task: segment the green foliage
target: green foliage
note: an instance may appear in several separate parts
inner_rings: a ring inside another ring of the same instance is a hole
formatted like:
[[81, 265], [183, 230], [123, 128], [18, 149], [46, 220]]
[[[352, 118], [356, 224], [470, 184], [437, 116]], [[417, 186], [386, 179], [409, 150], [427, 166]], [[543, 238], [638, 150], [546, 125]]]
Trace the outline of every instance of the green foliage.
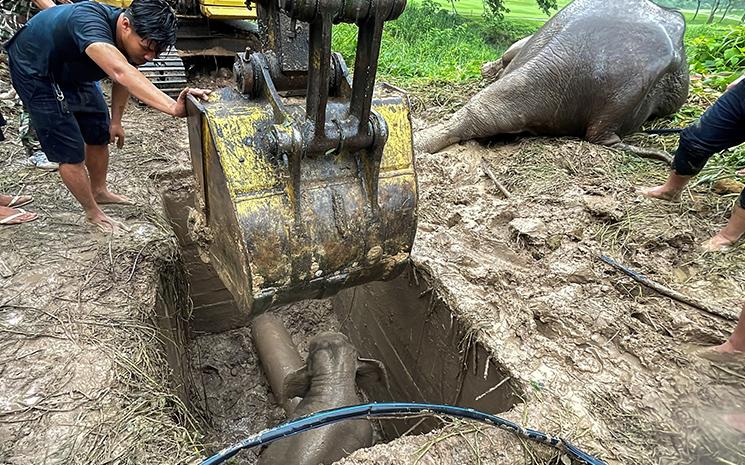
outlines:
[[[485, 12], [498, 18], [502, 18], [504, 14], [510, 12], [509, 5], [510, 7], [510, 2], [505, 3], [505, 0], [483, 0], [485, 8]], [[558, 8], [557, 0], [535, 0], [540, 10], [546, 14], [550, 14], [554, 10]]]
[[686, 38], [688, 56], [691, 73], [700, 74], [704, 77], [706, 84], [723, 91], [728, 84], [741, 75], [745, 66], [745, 26], [732, 26], [724, 28], [704, 27], [691, 28]]
[[[378, 72], [380, 76], [403, 84], [414, 83], [443, 82], [457, 83], [480, 79], [480, 66], [485, 62], [497, 59], [500, 52], [483, 38], [481, 26], [443, 9], [431, 0], [426, 0], [420, 5], [410, 3], [400, 18], [385, 25]], [[333, 38], [333, 48], [342, 54], [349, 65], [353, 63], [356, 44], [357, 29], [354, 25], [342, 24], [334, 27]]]
[[526, 21], [514, 21], [486, 13], [481, 24], [481, 34], [487, 42], [498, 48], [511, 44], [523, 38], [536, 32], [540, 25], [534, 22]]

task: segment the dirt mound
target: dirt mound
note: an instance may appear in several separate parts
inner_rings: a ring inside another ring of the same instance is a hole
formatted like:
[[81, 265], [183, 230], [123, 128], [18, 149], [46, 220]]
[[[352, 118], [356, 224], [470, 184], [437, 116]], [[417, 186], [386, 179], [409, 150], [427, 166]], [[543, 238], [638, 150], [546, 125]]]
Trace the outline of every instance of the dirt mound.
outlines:
[[[580, 141], [533, 138], [488, 148], [472, 142], [437, 154], [421, 154], [418, 159], [421, 190], [419, 227], [412, 261], [433, 276], [440, 297], [447, 301], [457, 318], [468, 322], [479, 340], [528, 395], [510, 416], [526, 425], [561, 435], [613, 463], [744, 463], [745, 437], [722, 427], [721, 413], [745, 409], [742, 368], [706, 362], [691, 353], [695, 346], [722, 342], [732, 329], [745, 291], [744, 247], [725, 254], [703, 254], [697, 245], [724, 225], [735, 196], [721, 197], [702, 188], [690, 190], [682, 204], [664, 204], [640, 197], [635, 188], [660, 181], [667, 172], [664, 166]], [[604, 253], [658, 281], [714, 307], [729, 318], [716, 318], [646, 289], [598, 259]], [[355, 454], [347, 463], [370, 463], [382, 458], [372, 450]], [[512, 195], [508, 200], [483, 171], [484, 162]], [[424, 448], [431, 439], [407, 438], [406, 442]], [[388, 459], [383, 463], [405, 463], [402, 459]], [[489, 449], [488, 441], [480, 441], [481, 448]], [[537, 460], [526, 454], [526, 464]]]

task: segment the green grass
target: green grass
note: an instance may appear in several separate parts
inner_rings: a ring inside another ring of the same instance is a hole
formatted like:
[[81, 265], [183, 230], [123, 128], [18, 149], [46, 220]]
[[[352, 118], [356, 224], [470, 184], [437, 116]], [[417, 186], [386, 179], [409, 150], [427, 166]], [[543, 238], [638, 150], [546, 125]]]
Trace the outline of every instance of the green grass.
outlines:
[[[418, 85], [435, 84], [439, 82], [462, 83], [478, 80], [480, 76], [480, 66], [485, 62], [497, 59], [507, 43], [501, 46], [488, 43], [482, 32], [482, 26], [474, 22], [440, 9], [430, 1], [421, 5], [410, 4], [400, 18], [387, 24], [384, 30], [379, 66], [379, 76], [402, 85]], [[341, 53], [349, 64], [353, 64], [357, 30], [355, 25], [342, 24], [334, 28], [333, 39], [333, 48]]]
[[[412, 0], [400, 18], [385, 25], [379, 65], [379, 77], [399, 85], [421, 88], [428, 85], [472, 83], [480, 79], [480, 67], [483, 63], [497, 59], [508, 45], [519, 39], [534, 32], [549, 16], [542, 12], [534, 0], [505, 0], [509, 10], [503, 20], [483, 17], [483, 0]], [[343, 24], [335, 27], [333, 37], [333, 48], [342, 53], [349, 65], [353, 65], [357, 31], [354, 25]], [[722, 24], [704, 25], [708, 12], [702, 11], [690, 25], [686, 34], [686, 43], [690, 46], [694, 38], [704, 36], [718, 36], [729, 29], [727, 24], [737, 21], [728, 18]], [[559, 8], [565, 6], [571, 0], [558, 0]], [[687, 19], [691, 20], [694, 12], [685, 12]], [[739, 17], [740, 12], [731, 12], [730, 17]]]
[[[537, 3], [533, 0], [506, 0], [505, 5], [510, 11], [504, 16], [510, 20], [527, 21], [532, 21], [541, 24], [547, 20], [549, 16], [539, 9]], [[458, 14], [473, 19], [480, 19], [483, 17], [484, 5], [482, 0], [454, 0], [452, 3], [448, 0], [436, 0], [442, 7], [452, 11], [454, 7]], [[570, 2], [569, 0], [558, 0], [559, 9]]]

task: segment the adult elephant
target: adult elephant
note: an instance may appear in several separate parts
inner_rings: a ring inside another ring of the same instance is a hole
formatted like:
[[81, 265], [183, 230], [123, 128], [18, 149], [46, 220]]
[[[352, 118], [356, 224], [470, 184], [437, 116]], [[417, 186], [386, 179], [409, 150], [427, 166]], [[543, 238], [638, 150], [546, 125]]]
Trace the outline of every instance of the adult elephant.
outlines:
[[[685, 21], [680, 13], [663, 8], [647, 0], [575, 0], [559, 12], [532, 36], [513, 45], [502, 57], [503, 70], [499, 79], [481, 91], [447, 121], [419, 132], [415, 136], [415, 146], [419, 151], [434, 152], [459, 141], [510, 133], [528, 133], [551, 136], [577, 136], [597, 144], [618, 145], [624, 135], [637, 131], [647, 119], [675, 113], [687, 99], [689, 78], [683, 40]], [[664, 158], [660, 153], [653, 158]]]

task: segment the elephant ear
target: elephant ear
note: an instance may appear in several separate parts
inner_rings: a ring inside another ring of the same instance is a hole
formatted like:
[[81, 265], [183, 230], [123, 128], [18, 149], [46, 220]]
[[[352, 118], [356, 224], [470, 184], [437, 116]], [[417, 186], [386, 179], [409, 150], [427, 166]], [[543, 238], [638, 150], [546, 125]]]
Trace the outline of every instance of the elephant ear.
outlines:
[[381, 383], [385, 386], [386, 390], [389, 388], [388, 376], [384, 364], [376, 359], [371, 359], [357, 358], [357, 367], [356, 380], [357, 384], [365, 388], [377, 383]]
[[304, 397], [310, 388], [310, 377], [306, 364], [304, 366], [290, 373], [285, 377], [283, 385], [283, 394], [286, 399], [291, 399], [295, 397]]

